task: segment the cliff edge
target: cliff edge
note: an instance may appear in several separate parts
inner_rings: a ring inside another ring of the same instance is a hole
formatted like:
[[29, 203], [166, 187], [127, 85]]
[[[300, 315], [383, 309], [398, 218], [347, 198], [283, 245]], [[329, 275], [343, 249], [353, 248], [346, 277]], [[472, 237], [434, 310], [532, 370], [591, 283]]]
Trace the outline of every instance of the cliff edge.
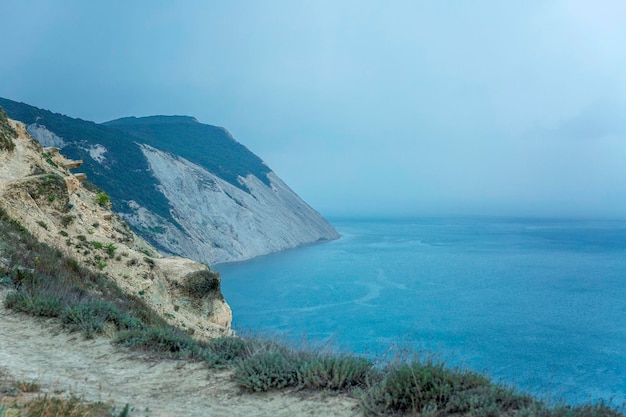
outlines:
[[132, 228], [139, 235], [163, 253], [187, 257], [206, 264], [239, 261], [299, 246], [338, 238], [339, 234], [321, 215], [305, 202], [278, 177], [263, 160], [233, 138], [225, 128], [202, 123], [189, 116], [127, 117], [100, 124], [72, 118], [0, 97], [0, 103], [11, 118], [25, 123], [29, 133], [44, 146], [58, 147], [70, 158], [84, 161], [81, 169], [93, 183], [111, 195], [112, 207]]
[[112, 280], [127, 294], [139, 297], [170, 323], [184, 329], [198, 338], [207, 340], [219, 336], [231, 334], [232, 313], [221, 292], [219, 274], [209, 269], [206, 265], [180, 257], [163, 257], [151, 246], [133, 233], [124, 221], [111, 211], [108, 196], [104, 193], [87, 189], [81, 182], [85, 174], [72, 174], [68, 168], [79, 168], [82, 161], [70, 160], [60, 154], [57, 148], [44, 148], [29, 135], [24, 124], [5, 117], [3, 112], [0, 116], [0, 207], [12, 219], [20, 223], [30, 234], [86, 267]]

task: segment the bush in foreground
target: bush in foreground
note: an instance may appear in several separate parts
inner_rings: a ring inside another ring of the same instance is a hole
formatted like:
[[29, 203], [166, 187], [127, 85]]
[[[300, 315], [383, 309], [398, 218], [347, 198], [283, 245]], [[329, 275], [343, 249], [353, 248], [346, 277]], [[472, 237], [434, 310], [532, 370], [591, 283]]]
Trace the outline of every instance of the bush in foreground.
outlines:
[[[384, 373], [380, 379], [370, 386], [363, 398], [365, 408], [375, 414], [406, 412], [412, 413], [435, 412], [439, 410], [445, 410], [453, 397], [471, 390], [473, 391], [490, 385], [489, 380], [477, 374], [470, 372], [464, 372], [448, 369], [442, 363], [414, 361], [415, 362], [391, 365]], [[464, 412], [469, 411], [462, 402], [457, 402], [455, 411]]]
[[360, 387], [365, 387], [367, 378], [373, 367], [372, 362], [364, 358], [355, 356], [336, 354], [311, 348], [305, 349], [292, 349], [272, 341], [257, 340], [251, 345], [256, 348], [249, 355], [236, 362], [234, 379], [241, 387], [251, 391], [259, 392], [290, 387], [300, 389], [326, 390], [347, 392]]

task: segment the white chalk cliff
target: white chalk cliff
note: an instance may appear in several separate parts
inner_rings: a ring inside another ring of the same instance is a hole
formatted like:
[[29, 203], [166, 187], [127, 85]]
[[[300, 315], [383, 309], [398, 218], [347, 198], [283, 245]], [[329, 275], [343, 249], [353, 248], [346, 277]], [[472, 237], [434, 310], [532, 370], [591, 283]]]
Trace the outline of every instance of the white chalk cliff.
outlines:
[[166, 153], [147, 145], [140, 146], [148, 161], [151, 171], [160, 183], [160, 190], [171, 203], [173, 217], [183, 229], [137, 205], [131, 203], [132, 213], [121, 213], [127, 222], [138, 228], [146, 228], [152, 231], [154, 237], [164, 250], [210, 264], [242, 260], [315, 242], [336, 239], [338, 235], [334, 228], [317, 212], [296, 195], [291, 189], [272, 172], [268, 173], [269, 187], [252, 174], [239, 180], [248, 189], [249, 193], [219, 178], [202, 167], [183, 158]]

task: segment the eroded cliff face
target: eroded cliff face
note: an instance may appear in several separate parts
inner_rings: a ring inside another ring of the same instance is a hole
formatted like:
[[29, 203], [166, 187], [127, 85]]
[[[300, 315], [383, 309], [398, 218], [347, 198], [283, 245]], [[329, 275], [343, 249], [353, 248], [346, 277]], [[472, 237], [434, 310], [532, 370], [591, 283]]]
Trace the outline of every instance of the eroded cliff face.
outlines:
[[203, 264], [179, 257], [163, 257], [153, 248], [131, 231], [125, 222], [108, 208], [97, 203], [95, 193], [84, 188], [76, 175], [71, 174], [66, 167], [72, 163], [53, 149], [44, 149], [29, 136], [23, 124], [9, 120], [10, 124], [18, 134], [12, 150], [0, 150], [0, 206], [10, 216], [26, 228], [33, 236], [73, 258], [83, 265], [107, 276], [126, 292], [143, 298], [145, 302], [169, 322], [191, 332], [197, 337], [204, 339], [230, 334], [232, 312], [221, 294], [219, 275]]
[[151, 170], [160, 183], [160, 190], [172, 204], [172, 215], [183, 230], [134, 203], [129, 206], [133, 209], [130, 213], [122, 213], [123, 217], [137, 228], [147, 227], [155, 234], [162, 247], [172, 253], [182, 253], [190, 257], [210, 264], [242, 260], [314, 242], [336, 239], [338, 235], [334, 228], [317, 212], [303, 201], [271, 171], [268, 175], [269, 186], [252, 175], [239, 179], [249, 193], [225, 181], [205, 169], [182, 158], [166, 153], [147, 145], [140, 146], [148, 161]]
[[72, 118], [6, 99], [0, 98], [0, 103], [10, 117], [25, 122], [30, 133], [45, 146], [62, 148], [63, 153], [74, 159], [84, 161], [82, 168], [91, 181], [110, 195], [114, 210], [122, 215], [137, 233], [163, 253], [188, 257], [207, 264], [245, 260], [253, 257], [317, 242], [336, 239], [340, 236], [325, 219], [303, 201], [256, 155], [234, 139], [226, 129], [201, 123], [194, 118], [186, 116], [127, 117], [100, 124]]

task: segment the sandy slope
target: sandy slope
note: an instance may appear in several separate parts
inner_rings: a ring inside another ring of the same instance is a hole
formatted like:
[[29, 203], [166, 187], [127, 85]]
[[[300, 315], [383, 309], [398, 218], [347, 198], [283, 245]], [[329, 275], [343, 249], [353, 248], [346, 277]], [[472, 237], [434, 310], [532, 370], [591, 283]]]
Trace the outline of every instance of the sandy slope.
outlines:
[[[0, 366], [18, 379], [35, 380], [41, 384], [43, 392], [63, 392], [59, 395], [77, 394], [90, 401], [113, 402], [120, 409], [128, 402], [134, 409], [131, 416], [341, 416], [359, 416], [355, 400], [347, 397], [321, 393], [293, 392], [274, 392], [262, 394], [242, 393], [230, 379], [229, 371], [210, 371], [199, 364], [173, 360], [155, 361], [113, 345], [105, 337], [86, 341], [78, 334], [70, 334], [60, 329], [56, 321], [36, 319], [9, 310], [0, 305]], [[5, 290], [0, 295], [0, 300], [4, 300]]]

